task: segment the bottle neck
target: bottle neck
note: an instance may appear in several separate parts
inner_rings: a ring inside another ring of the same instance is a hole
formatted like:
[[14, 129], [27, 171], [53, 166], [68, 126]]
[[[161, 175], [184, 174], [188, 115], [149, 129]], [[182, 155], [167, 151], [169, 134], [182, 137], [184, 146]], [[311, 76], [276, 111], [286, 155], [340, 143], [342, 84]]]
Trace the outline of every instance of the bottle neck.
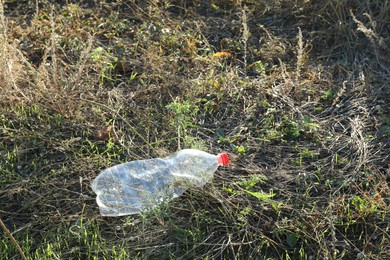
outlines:
[[229, 158], [227, 154], [228, 153], [222, 152], [224, 153], [221, 153], [217, 155], [218, 165], [227, 165], [229, 162]]

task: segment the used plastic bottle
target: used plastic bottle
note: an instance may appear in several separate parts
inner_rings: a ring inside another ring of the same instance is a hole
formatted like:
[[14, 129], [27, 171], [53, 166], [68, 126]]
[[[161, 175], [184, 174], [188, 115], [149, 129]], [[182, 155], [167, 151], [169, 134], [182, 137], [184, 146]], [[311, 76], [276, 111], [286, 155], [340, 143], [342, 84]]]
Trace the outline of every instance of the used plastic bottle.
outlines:
[[143, 211], [152, 209], [158, 205], [163, 201], [172, 199], [181, 195], [192, 185], [197, 187], [201, 187], [212, 178], [214, 173], [219, 165], [226, 165], [229, 161], [228, 155], [224, 153], [213, 155], [206, 152], [194, 149], [185, 149], [164, 158], [158, 158], [134, 161], [117, 165], [107, 169], [101, 172], [92, 183], [92, 188], [97, 195], [96, 200], [102, 216], [120, 216], [140, 213]]

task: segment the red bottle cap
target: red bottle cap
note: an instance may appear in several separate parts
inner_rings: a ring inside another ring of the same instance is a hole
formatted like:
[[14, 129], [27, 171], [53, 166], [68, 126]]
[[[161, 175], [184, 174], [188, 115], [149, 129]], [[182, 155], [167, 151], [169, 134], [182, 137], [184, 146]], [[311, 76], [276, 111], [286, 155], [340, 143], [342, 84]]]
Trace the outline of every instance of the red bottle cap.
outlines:
[[224, 152], [217, 155], [218, 162], [218, 165], [227, 165], [229, 162], [229, 158], [227, 154], [227, 153]]

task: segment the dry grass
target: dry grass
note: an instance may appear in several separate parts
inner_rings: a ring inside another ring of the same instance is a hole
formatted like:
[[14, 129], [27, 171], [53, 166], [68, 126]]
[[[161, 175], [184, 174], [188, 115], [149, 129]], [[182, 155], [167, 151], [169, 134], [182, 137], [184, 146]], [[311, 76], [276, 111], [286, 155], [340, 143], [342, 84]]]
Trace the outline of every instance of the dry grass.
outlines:
[[[389, 159], [390, 113], [389, 28], [389, 1], [240, 1], [66, 1], [23, 3], [0, 0], [0, 214], [4, 231], [0, 245], [0, 259], [16, 259], [22, 256], [15, 245], [19, 245], [27, 259], [101, 258], [130, 259], [385, 259], [390, 258], [389, 211]], [[213, 181], [201, 190], [191, 188], [181, 197], [143, 215], [115, 218], [103, 218], [99, 214], [89, 182], [103, 169], [125, 161], [166, 155], [185, 147], [195, 147], [214, 153], [224, 150], [231, 156], [231, 164], [217, 172]]]

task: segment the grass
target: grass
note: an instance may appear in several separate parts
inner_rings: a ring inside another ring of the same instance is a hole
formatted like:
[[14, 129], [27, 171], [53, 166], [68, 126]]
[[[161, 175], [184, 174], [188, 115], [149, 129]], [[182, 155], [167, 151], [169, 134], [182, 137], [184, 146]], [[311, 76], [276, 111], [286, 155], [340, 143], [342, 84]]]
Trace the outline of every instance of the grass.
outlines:
[[[1, 221], [0, 259], [335, 259], [386, 259], [390, 258], [389, 141], [389, 16], [389, 1], [229, 1], [30, 1], [26, 3], [0, 0], [0, 217]], [[230, 154], [231, 165], [219, 169], [213, 180], [202, 189], [190, 188], [183, 196], [141, 215], [113, 218], [101, 217], [90, 184], [100, 171], [110, 166], [132, 160], [165, 156], [179, 149], [192, 147], [215, 153], [225, 150]]]

